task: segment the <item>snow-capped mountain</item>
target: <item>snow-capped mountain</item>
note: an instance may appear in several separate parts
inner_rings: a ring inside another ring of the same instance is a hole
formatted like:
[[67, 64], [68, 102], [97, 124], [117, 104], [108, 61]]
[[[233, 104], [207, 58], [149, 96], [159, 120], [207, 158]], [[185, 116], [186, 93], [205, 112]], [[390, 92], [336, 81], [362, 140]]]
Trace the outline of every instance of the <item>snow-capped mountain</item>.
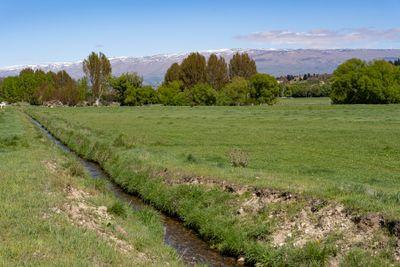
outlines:
[[[256, 62], [259, 72], [265, 72], [276, 76], [290, 74], [319, 73], [330, 73], [341, 63], [350, 58], [358, 58], [369, 61], [375, 59], [380, 59], [393, 60], [400, 57], [400, 49], [334, 49], [324, 50], [308, 49], [286, 50], [260, 49], [221, 49], [217, 50], [210, 50], [199, 52], [207, 57], [212, 53], [214, 53], [225, 58], [228, 62], [235, 52], [247, 52]], [[164, 74], [169, 66], [176, 62], [181, 62], [189, 53], [177, 53], [175, 54], [162, 54], [150, 56], [138, 57], [120, 57], [110, 58], [114, 75], [119, 75], [125, 72], [136, 72], [143, 76], [146, 83], [156, 84], [162, 81]], [[66, 70], [73, 78], [78, 78], [83, 76], [82, 65], [82, 60], [75, 62], [52, 63], [48, 64], [34, 65], [15, 66], [0, 68], [0, 77], [16, 75], [24, 68], [41, 69], [45, 71], [53, 71]]]

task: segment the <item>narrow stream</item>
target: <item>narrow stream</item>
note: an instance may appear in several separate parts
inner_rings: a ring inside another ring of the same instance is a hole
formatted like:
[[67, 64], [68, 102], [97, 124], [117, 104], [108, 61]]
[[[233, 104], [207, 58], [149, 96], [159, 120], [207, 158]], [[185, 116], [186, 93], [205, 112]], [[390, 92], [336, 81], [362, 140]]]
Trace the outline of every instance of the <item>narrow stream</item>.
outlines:
[[[175, 249], [185, 264], [189, 265], [202, 264], [210, 266], [239, 266], [235, 258], [222, 256], [219, 252], [209, 247], [207, 243], [202, 240], [191, 230], [183, 226], [182, 222], [176, 219], [161, 213], [165, 231], [164, 238], [164, 242]], [[108, 176], [97, 163], [91, 162], [80, 157], [74, 152], [53, 136], [46, 128], [33, 118], [31, 118], [33, 123], [53, 142], [65, 152], [73, 154], [80, 162], [89, 174], [95, 179], [106, 179], [108, 189], [114, 193], [117, 197], [130, 205], [133, 209], [138, 210], [149, 205], [145, 203], [139, 198], [124, 192], [122, 188], [111, 182]]]

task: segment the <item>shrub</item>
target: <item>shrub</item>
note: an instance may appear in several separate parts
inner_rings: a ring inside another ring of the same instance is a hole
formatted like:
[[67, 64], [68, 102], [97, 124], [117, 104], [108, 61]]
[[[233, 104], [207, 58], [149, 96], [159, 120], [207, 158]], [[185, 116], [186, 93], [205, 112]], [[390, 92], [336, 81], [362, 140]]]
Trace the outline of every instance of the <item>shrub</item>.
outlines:
[[217, 97], [217, 93], [210, 85], [203, 83], [199, 83], [201, 84], [197, 84], [186, 92], [190, 101], [192, 105], [214, 105], [216, 102]]
[[187, 155], [186, 158], [187, 161], [190, 162], [194, 163], [198, 161], [197, 160], [196, 157], [192, 154], [191, 153]]
[[232, 166], [237, 167], [247, 167], [249, 162], [249, 154], [239, 149], [232, 149], [229, 153], [229, 158], [232, 165]]
[[148, 86], [138, 87], [128, 86], [128, 88], [125, 93], [125, 97], [124, 104], [127, 105], [131, 105], [135, 106], [152, 104], [157, 103], [157, 99], [156, 92], [153, 88], [154, 87]]
[[249, 84], [247, 80], [241, 77], [234, 77], [231, 82], [225, 85], [222, 89], [218, 96], [218, 101], [216, 102], [220, 105], [244, 105], [248, 103], [249, 99], [249, 95], [250, 91]]
[[182, 91], [182, 83], [179, 81], [175, 81], [164, 84], [157, 89], [157, 95], [159, 103], [165, 105], [179, 106], [183, 105], [187, 105], [188, 103], [186, 96]]

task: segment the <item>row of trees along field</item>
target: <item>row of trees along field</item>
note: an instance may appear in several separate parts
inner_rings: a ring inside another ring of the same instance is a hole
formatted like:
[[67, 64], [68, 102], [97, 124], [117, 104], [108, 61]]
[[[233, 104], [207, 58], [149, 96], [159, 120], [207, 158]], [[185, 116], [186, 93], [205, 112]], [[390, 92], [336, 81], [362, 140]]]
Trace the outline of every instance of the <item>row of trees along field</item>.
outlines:
[[56, 73], [50, 71], [46, 73], [40, 70], [25, 69], [17, 76], [4, 78], [0, 86], [0, 98], [9, 102], [26, 102], [37, 105], [45, 104], [52, 101], [59, 101], [65, 105], [76, 105], [86, 101], [97, 104], [101, 101], [112, 102], [116, 101], [123, 105], [144, 105], [148, 104], [181, 105], [236, 105], [259, 104], [265, 103], [272, 104], [280, 93], [280, 88], [275, 78], [267, 74], [258, 74], [255, 62], [246, 54], [235, 54], [228, 65], [223, 58], [213, 54], [207, 59], [199, 53], [192, 53], [179, 64], [175, 63], [167, 70], [163, 84], [156, 89], [151, 86], [143, 84], [143, 78], [135, 73], [125, 73], [118, 77], [113, 77], [110, 62], [104, 54], [92, 52], [83, 62], [83, 70], [86, 76], [78, 81], [73, 80], [64, 70]]
[[233, 56], [228, 65], [223, 57], [217, 57], [214, 53], [207, 59], [202, 55], [198, 53], [192, 53], [183, 60], [181, 64], [175, 63], [170, 66], [165, 75], [163, 84], [154, 91], [151, 87], [141, 85], [142, 80], [134, 74], [126, 74], [111, 80], [111, 86], [118, 91], [120, 101], [127, 105], [138, 105], [158, 102], [165, 105], [234, 105], [259, 104], [265, 103], [272, 104], [281, 91], [275, 78], [267, 74], [261, 74], [257, 73], [256, 63], [246, 53], [242, 54], [237, 53]]
[[52, 72], [45, 72], [41, 70], [23, 69], [18, 76], [4, 78], [0, 83], [0, 99], [11, 103], [18, 102], [27, 102], [31, 104], [40, 105], [54, 101], [58, 101], [65, 105], [76, 105], [97, 104], [101, 101], [108, 102], [118, 102], [123, 105], [143, 105], [152, 104], [175, 105], [228, 105], [273, 104], [278, 96], [311, 97], [330, 96], [333, 103], [341, 104], [364, 103], [400, 103], [400, 59], [390, 62], [379, 60], [368, 63], [357, 59], [351, 59], [342, 64], [334, 71], [333, 75], [323, 74], [307, 74], [300, 76], [289, 75], [278, 78], [279, 82], [273, 77], [267, 74], [258, 73], [255, 62], [246, 53], [234, 55], [228, 65], [224, 59], [213, 54], [207, 59], [199, 53], [192, 53], [183, 60], [181, 64], [175, 63], [170, 66], [165, 75], [163, 83], [155, 89], [151, 86], [143, 84], [143, 78], [135, 73], [125, 73], [117, 77], [111, 75], [112, 71], [110, 62], [104, 54], [92, 52], [83, 62], [83, 70], [86, 76], [76, 81], [66, 71]]
[[111, 65], [107, 57], [101, 53], [97, 54], [93, 52], [83, 62], [83, 70], [86, 75], [85, 77], [76, 81], [65, 71], [60, 71], [56, 73], [51, 71], [47, 72], [40, 70], [33, 70], [29, 68], [22, 70], [18, 76], [7, 77], [2, 80], [0, 84], [0, 100], [4, 100], [11, 103], [20, 102], [26, 102], [35, 105], [42, 105], [51, 102], [58, 102], [64, 105], [74, 106], [79, 104], [92, 103], [98, 103], [104, 96], [112, 94], [108, 85], [111, 74]]
[[75, 105], [87, 98], [89, 89], [86, 77], [77, 81], [71, 78], [67, 72], [63, 71], [55, 73], [50, 71], [46, 73], [41, 70], [33, 70], [28, 68], [21, 71], [18, 76], [4, 78], [1, 82], [0, 87], [0, 100], [4, 100], [11, 103], [20, 102], [27, 102], [36, 105], [40, 105], [48, 101], [58, 100], [59, 101], [66, 105]]

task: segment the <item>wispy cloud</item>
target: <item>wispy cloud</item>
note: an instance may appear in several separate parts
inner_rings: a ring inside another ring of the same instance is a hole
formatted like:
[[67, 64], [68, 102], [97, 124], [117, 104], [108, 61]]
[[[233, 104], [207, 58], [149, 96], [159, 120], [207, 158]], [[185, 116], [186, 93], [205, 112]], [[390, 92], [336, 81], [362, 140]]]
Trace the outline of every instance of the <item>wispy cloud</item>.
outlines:
[[102, 48], [105, 46], [102, 44], [96, 44], [95, 47], [98, 48]]
[[298, 32], [287, 30], [275, 30], [252, 33], [252, 34], [236, 36], [237, 39], [279, 46], [314, 48], [331, 48], [356, 46], [361, 47], [369, 47], [382, 42], [389, 42], [393, 43], [400, 42], [400, 28], [381, 29], [367, 28], [349, 28], [347, 29], [334, 30], [326, 29], [314, 29], [303, 32]]

